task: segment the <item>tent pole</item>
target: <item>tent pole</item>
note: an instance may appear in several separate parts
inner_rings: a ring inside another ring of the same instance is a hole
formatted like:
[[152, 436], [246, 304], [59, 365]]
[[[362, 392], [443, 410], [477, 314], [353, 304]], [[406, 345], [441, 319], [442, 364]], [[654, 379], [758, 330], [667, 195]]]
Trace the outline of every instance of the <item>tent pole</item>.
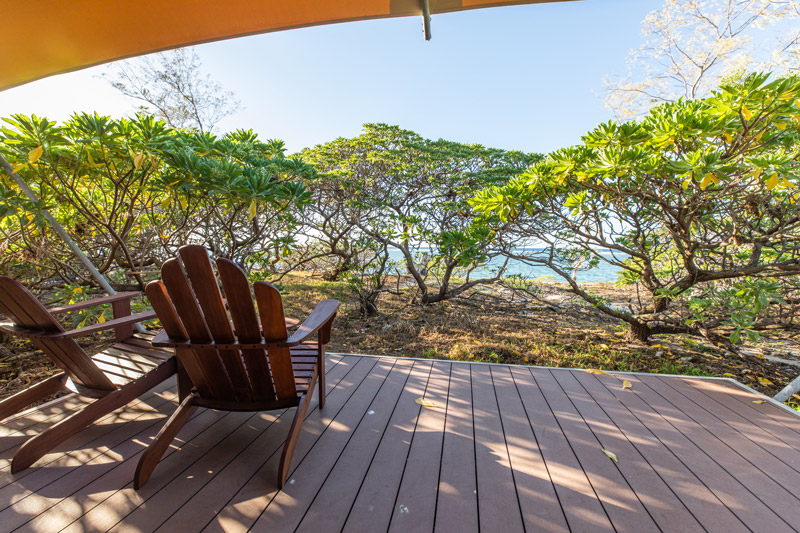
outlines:
[[423, 24], [424, 38], [427, 42], [431, 40], [431, 23], [430, 4], [430, 0], [421, 0], [422, 15], [423, 19]]

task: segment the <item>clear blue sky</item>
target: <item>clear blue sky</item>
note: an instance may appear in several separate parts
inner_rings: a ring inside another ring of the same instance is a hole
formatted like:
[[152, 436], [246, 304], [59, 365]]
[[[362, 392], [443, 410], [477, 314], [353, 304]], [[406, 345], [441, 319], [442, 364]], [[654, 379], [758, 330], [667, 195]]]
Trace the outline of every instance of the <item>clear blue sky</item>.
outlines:
[[[245, 108], [219, 125], [219, 129], [253, 128], [263, 138], [282, 138], [291, 152], [339, 137], [357, 135], [363, 122], [395, 123], [429, 138], [479, 143], [500, 148], [545, 152], [578, 142], [582, 133], [612, 116], [602, 103], [602, 80], [605, 75], [624, 75], [628, 51], [641, 43], [640, 24], [646, 13], [661, 6], [661, 0], [585, 0], [574, 2], [496, 8], [433, 16], [431, 42], [423, 41], [420, 18], [387, 19], [294, 30], [203, 45], [197, 48], [205, 70], [240, 98]], [[136, 107], [97, 77], [104, 66], [39, 81], [0, 93], [0, 117], [22, 112], [62, 120], [75, 111], [94, 111], [115, 116], [127, 115]]]

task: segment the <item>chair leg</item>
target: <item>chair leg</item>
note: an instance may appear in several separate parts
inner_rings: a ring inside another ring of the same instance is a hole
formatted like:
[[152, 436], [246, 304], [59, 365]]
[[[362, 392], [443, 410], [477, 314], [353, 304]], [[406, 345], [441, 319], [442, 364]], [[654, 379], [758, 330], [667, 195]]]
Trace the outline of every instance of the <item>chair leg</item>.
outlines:
[[177, 364], [177, 384], [179, 396], [179, 401], [183, 401], [192, 391], [193, 385], [185, 368], [178, 359]]
[[[318, 384], [319, 391], [318, 393], [320, 410], [324, 407], [326, 396], [325, 373], [325, 345], [320, 343], [318, 354]], [[313, 392], [313, 388], [309, 390]]]
[[16, 453], [12, 461], [11, 472], [16, 473], [26, 469], [48, 452], [70, 437], [98, 419], [129, 403], [131, 399], [118, 390], [110, 393], [105, 396], [94, 401], [86, 407], [25, 442]]
[[283, 448], [278, 473], [278, 488], [282, 490], [288, 476], [288, 471], [291, 465], [291, 461], [299, 436], [302, 425], [309, 407], [311, 398], [317, 377], [317, 371], [312, 376], [307, 393], [303, 397], [298, 405]]
[[60, 391], [64, 388], [66, 380], [66, 375], [62, 372], [13, 395], [0, 401], [0, 421], [10, 417], [29, 405], [47, 397]]
[[44, 455], [74, 434], [80, 431], [93, 422], [125, 405], [160, 383], [175, 373], [174, 363], [170, 361], [161, 365], [144, 376], [98, 399], [79, 411], [25, 442], [16, 453], [12, 461], [11, 472], [16, 473], [27, 468]]
[[155, 439], [143, 453], [137, 465], [134, 477], [134, 488], [137, 490], [143, 486], [149, 479], [152, 473], [168, 447], [182, 427], [191, 416], [197, 407], [193, 404], [197, 397], [197, 393], [190, 393], [182, 402], [178, 408], [170, 417], [165, 424], [160, 430]]

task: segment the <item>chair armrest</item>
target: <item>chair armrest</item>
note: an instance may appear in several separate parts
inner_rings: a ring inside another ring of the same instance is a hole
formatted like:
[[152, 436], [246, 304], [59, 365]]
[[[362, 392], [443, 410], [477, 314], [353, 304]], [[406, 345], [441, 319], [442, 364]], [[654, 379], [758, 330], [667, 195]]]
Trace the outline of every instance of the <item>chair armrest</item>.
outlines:
[[55, 334], [47, 335], [42, 337], [63, 337], [70, 338], [82, 336], [120, 327], [156, 318], [156, 312], [151, 310], [120, 318], [109, 320], [105, 322], [88, 326], [78, 329]]
[[327, 299], [320, 302], [304, 322], [286, 342], [286, 346], [294, 346], [303, 342], [330, 322], [335, 316], [340, 304], [338, 300]]
[[94, 306], [118, 302], [119, 301], [129, 300], [139, 296], [141, 292], [126, 292], [113, 295], [96, 298], [63, 306], [56, 307], [48, 309], [48, 312], [53, 315], [70, 313]]
[[[193, 342], [187, 339], [171, 339], [163, 329], [152, 339], [151, 344], [155, 347], [210, 349], [226, 350], [231, 349], [268, 349], [272, 347], [286, 348], [298, 345], [328, 324], [334, 318], [340, 303], [336, 300], [323, 300], [315, 308], [305, 321], [288, 340], [272, 341], [261, 340], [253, 343], [227, 342], [216, 342], [212, 341], [202, 342]], [[287, 327], [294, 327], [300, 320], [286, 318]]]

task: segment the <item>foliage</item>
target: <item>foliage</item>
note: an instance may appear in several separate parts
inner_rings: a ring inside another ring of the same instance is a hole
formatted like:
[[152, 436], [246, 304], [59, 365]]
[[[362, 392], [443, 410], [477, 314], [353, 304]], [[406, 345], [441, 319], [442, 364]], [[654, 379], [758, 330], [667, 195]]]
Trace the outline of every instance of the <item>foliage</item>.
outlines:
[[151, 211], [156, 225], [172, 229], [170, 233], [162, 233], [160, 245], [167, 253], [181, 243], [196, 243], [206, 245], [216, 257], [226, 257], [249, 268], [271, 268], [291, 254], [295, 243], [292, 233], [298, 224], [299, 211], [311, 198], [302, 180], [311, 180], [315, 174], [314, 169], [300, 160], [286, 157], [283, 142], [278, 140], [260, 141], [252, 131], [237, 130], [219, 138], [209, 133], [179, 132], [164, 150], [165, 167], [153, 184], [168, 194], [161, 205]]
[[130, 121], [80, 113], [62, 125], [38, 117], [12, 116], [0, 133], [0, 153], [9, 160], [41, 200], [35, 205], [23, 197], [7, 176], [0, 185], [0, 194], [5, 199], [0, 212], [0, 245], [4, 250], [2, 268], [33, 286], [52, 282], [92, 284], [64, 244], [53, 234], [41, 216], [44, 209], [49, 210], [103, 274], [109, 275], [117, 286], [128, 287], [132, 280], [139, 289], [144, 285], [143, 271], [158, 266], [182, 244], [197, 242], [206, 244], [217, 254], [251, 265], [264, 265], [288, 254], [293, 241], [286, 235], [296, 223], [294, 213], [308, 198], [304, 185], [295, 178], [312, 176], [314, 170], [298, 160], [285, 158], [281, 141], [260, 142], [252, 132], [237, 131], [220, 138], [207, 134], [175, 130], [151, 116], [140, 115]]
[[226, 91], [208, 75], [203, 75], [201, 70], [202, 64], [195, 50], [191, 48], [182, 48], [120, 62], [109, 68], [104, 76], [114, 88], [124, 95], [144, 103], [140, 111], [154, 114], [157, 118], [165, 120], [172, 128], [190, 128], [205, 132], [213, 131], [220, 120], [238, 111], [240, 103], [230, 91]]
[[[638, 48], [630, 52], [627, 78], [605, 79], [606, 103], [619, 117], [627, 118], [643, 114], [652, 105], [684, 98], [703, 98], [726, 77], [734, 76], [746, 70], [796, 70], [800, 51], [800, 33], [796, 28], [800, 10], [800, 4], [795, 0], [666, 0], [661, 8], [648, 14], [642, 23], [642, 32], [646, 41]], [[765, 36], [776, 34], [786, 36], [772, 41]]]
[[46, 119], [17, 115], [5, 121], [11, 126], [2, 128], [2, 152], [42, 200], [36, 206], [22, 198], [11, 179], [7, 178], [1, 192], [8, 199], [1, 228], [10, 256], [19, 269], [31, 265], [41, 274], [28, 273], [30, 277], [42, 279], [55, 275], [67, 282], [83, 280], [80, 267], [74, 263], [71, 253], [50, 233], [41, 215], [43, 209], [48, 209], [71, 233], [102, 273], [116, 266], [128, 270], [141, 286], [142, 280], [138, 272], [153, 261], [146, 250], [153, 230], [144, 224], [145, 206], [155, 201], [161, 192], [149, 185], [158, 165], [159, 149], [171, 132], [164, 124], [150, 117], [116, 120], [96, 115], [79, 114], [62, 126]]
[[[509, 233], [519, 243], [536, 242], [545, 249], [521, 256], [522, 260], [551, 267], [570, 284], [571, 290], [604, 312], [627, 322], [636, 336], [643, 339], [654, 333], [686, 332], [706, 334], [733, 329], [730, 340], [735, 342], [742, 333], [790, 320], [798, 304], [796, 277], [800, 270], [800, 209], [798, 205], [798, 123], [800, 119], [800, 78], [790, 77], [769, 81], [767, 75], [753, 74], [738, 83], [725, 84], [704, 100], [681, 100], [654, 108], [642, 121], [619, 124], [610, 121], [585, 135], [582, 145], [556, 151], [505, 187], [493, 187], [478, 194], [472, 203], [482, 212], [512, 224]], [[621, 282], [638, 284], [647, 297], [636, 313], [618, 309], [594, 297], [578, 283], [572, 271], [577, 256], [585, 261], [606, 261], [622, 269]]]
[[[473, 277], [479, 268], [502, 251], [493, 247], [494, 231], [478, 220], [468, 205], [468, 201], [478, 189], [505, 183], [533, 161], [535, 157], [526, 154], [440, 140], [430, 141], [413, 132], [384, 124], [366, 124], [362, 135], [351, 139], [339, 139], [304, 152], [303, 157], [325, 173], [324, 186], [315, 188], [314, 215], [310, 220], [312, 230], [323, 236], [324, 254], [339, 255], [345, 266], [367, 251], [397, 249], [402, 254], [404, 265], [419, 290], [421, 303], [426, 304], [451, 298], [478, 284], [496, 281], [502, 275], [503, 269], [487, 277]], [[384, 262], [380, 252], [375, 259]]]

